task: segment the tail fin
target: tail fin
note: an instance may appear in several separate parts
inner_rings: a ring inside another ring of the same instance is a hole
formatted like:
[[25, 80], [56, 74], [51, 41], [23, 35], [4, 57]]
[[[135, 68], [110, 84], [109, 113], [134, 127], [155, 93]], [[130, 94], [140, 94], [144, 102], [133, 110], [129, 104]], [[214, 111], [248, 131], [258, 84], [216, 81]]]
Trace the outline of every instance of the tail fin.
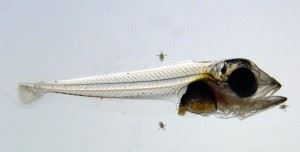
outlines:
[[30, 103], [35, 100], [39, 98], [43, 95], [43, 91], [39, 88], [37, 88], [35, 83], [20, 83], [19, 86], [19, 97], [22, 102], [26, 104], [29, 103]]

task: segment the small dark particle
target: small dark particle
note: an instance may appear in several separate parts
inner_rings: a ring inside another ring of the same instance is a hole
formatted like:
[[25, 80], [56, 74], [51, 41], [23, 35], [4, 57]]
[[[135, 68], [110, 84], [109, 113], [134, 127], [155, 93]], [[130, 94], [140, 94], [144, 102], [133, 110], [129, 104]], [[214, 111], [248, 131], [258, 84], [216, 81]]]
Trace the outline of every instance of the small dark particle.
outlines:
[[160, 61], [163, 62], [166, 56], [167, 55], [163, 52], [159, 52], [161, 53], [156, 56], [158, 56]]
[[160, 129], [166, 130], [165, 129], [165, 124], [161, 121], [159, 121], [159, 125]]
[[288, 105], [287, 104], [283, 104], [279, 106], [279, 109], [282, 109], [286, 111], [286, 110], [288, 107]]
[[59, 81], [54, 81], [56, 83]]

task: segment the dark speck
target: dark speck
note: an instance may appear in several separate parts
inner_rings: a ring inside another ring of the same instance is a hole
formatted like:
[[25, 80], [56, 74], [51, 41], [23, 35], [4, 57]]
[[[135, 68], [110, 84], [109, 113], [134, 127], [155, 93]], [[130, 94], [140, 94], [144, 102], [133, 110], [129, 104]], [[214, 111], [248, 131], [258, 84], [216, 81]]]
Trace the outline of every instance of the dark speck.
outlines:
[[165, 129], [165, 124], [161, 121], [159, 121], [159, 125], [160, 129], [166, 130]]

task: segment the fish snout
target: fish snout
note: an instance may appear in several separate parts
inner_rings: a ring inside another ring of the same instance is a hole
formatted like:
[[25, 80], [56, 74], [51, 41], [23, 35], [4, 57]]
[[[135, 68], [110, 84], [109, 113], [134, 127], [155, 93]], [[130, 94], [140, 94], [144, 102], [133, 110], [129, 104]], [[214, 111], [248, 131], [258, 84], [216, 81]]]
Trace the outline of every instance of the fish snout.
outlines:
[[270, 84], [276, 88], [280, 89], [282, 85], [276, 80], [273, 78], [272, 79], [272, 80]]

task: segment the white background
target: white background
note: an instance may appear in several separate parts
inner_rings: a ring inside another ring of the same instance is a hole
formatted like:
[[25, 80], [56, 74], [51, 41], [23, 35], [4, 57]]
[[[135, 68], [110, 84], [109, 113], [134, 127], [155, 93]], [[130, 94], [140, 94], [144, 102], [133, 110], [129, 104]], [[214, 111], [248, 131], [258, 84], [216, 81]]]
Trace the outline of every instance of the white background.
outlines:
[[[136, 152], [147, 151], [151, 152], [168, 151], [176, 152], [223, 151], [237, 152], [244, 151], [278, 151], [299, 151], [300, 139], [299, 85], [300, 13], [300, 2], [296, 0], [247, 0], [243, 1], [223, 0], [218, 1], [182, 0], [125, 0], [85, 0], [10, 0], [0, 2], [0, 68], [1, 72], [0, 109], [0, 151], [22, 152], [47, 151], [78, 151], [92, 152], [119, 151]], [[18, 82], [25, 81], [64, 79], [162, 66], [189, 59], [198, 60], [213, 60], [240, 57], [251, 59], [265, 71], [282, 83], [283, 87], [277, 94], [287, 96], [289, 107], [286, 112], [277, 107], [244, 120], [195, 116], [181, 117], [177, 116], [175, 102], [140, 100], [112, 100], [53, 94], [48, 94], [30, 105], [22, 105], [18, 100], [16, 87]], [[156, 55], [162, 50], [168, 55], [162, 64]], [[159, 129], [158, 121], [162, 121], [167, 125], [165, 130]]]

